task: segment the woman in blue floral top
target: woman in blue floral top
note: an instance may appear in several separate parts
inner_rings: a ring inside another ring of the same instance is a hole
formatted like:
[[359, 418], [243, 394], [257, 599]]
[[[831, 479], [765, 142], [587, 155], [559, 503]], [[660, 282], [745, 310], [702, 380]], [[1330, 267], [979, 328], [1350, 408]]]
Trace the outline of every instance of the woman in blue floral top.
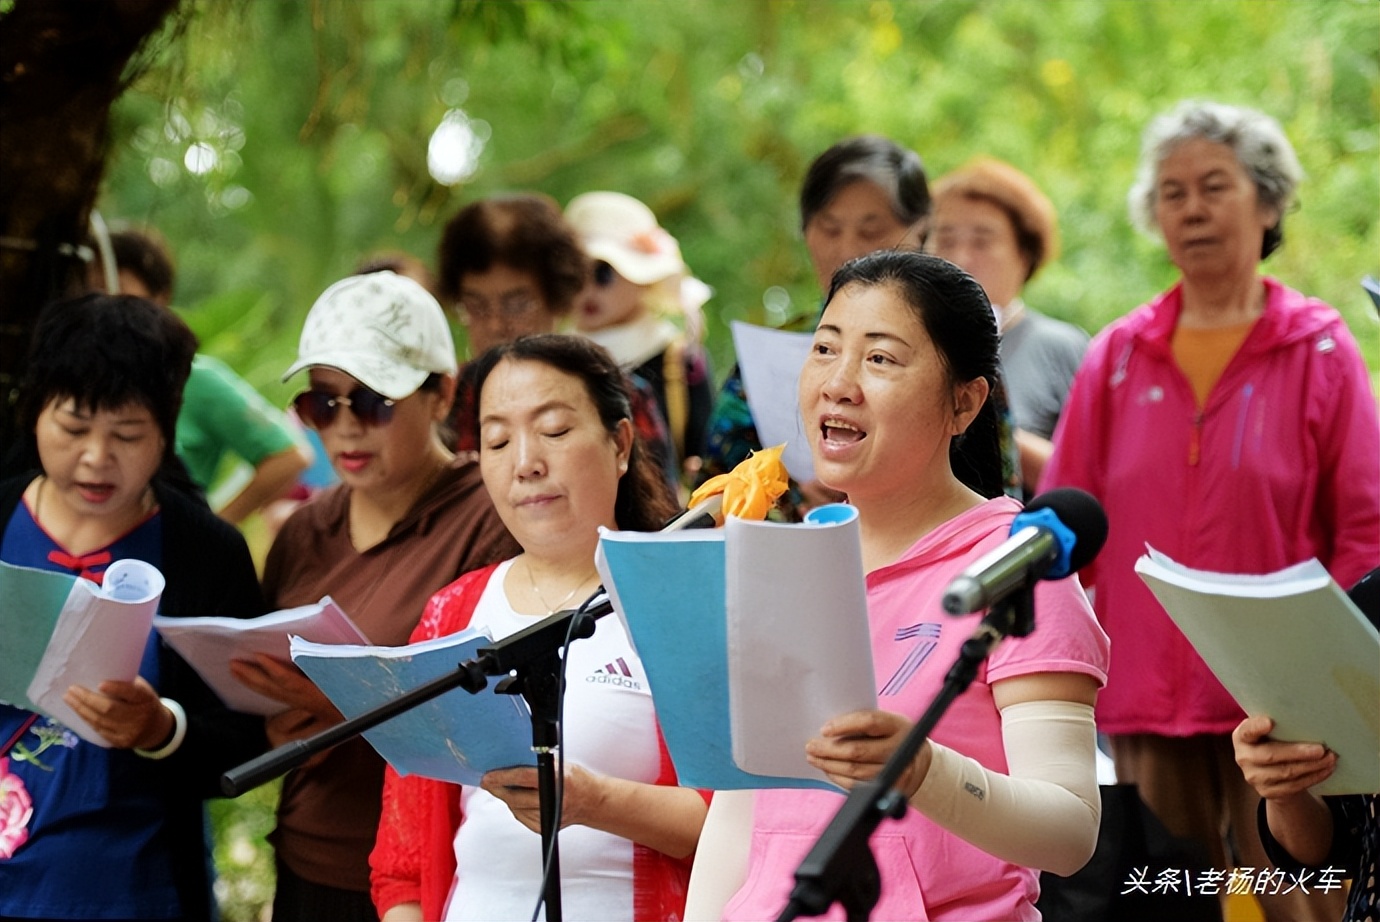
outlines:
[[[40, 317], [20, 395], [21, 444], [15, 445], [8, 469], [22, 471], [0, 482], [0, 562], [65, 573], [99, 582], [112, 561], [134, 557], [158, 567], [167, 579], [159, 610], [165, 615], [255, 616], [264, 609], [250, 555], [238, 532], [212, 514], [173, 455], [175, 421], [197, 340], [172, 312], [135, 297], [92, 295], [51, 305]], [[215, 917], [202, 800], [215, 794], [221, 773], [266, 748], [261, 719], [228, 711], [183, 661], [151, 633], [135, 681], [103, 681], [97, 688], [70, 687], [63, 700], [105, 739], [107, 747], [84, 741], [53, 719], [28, 709], [27, 702], [0, 703], [0, 917], [66, 919], [207, 919]]]

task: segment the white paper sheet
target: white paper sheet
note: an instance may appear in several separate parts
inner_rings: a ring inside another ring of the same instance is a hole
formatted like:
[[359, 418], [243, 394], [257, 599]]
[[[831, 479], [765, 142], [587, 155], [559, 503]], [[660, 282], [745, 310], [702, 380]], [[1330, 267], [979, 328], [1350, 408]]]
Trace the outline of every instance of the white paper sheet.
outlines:
[[798, 401], [798, 380], [813, 340], [813, 334], [777, 330], [735, 321], [731, 325], [736, 353], [748, 402], [762, 446], [785, 444], [782, 460], [791, 477], [799, 483], [814, 480], [811, 449], [801, 422]]
[[730, 518], [725, 525], [729, 690], [734, 760], [741, 769], [754, 774], [813, 777], [818, 773], [803, 760], [804, 746], [827, 720], [850, 711], [877, 708], [876, 682], [871, 655], [857, 510], [845, 504], [813, 509], [802, 526]]
[[1252, 576], [1221, 574], [1187, 568], [1150, 549], [1134, 567], [1219, 680], [1250, 715], [1270, 715], [1277, 725], [1271, 735], [1280, 740], [1322, 742], [1340, 755], [1334, 775], [1311, 790], [1320, 794], [1373, 793], [1380, 790], [1380, 634], [1340, 589], [1315, 559], [1271, 574]]
[[104, 573], [102, 585], [83, 579], [77, 579], [59, 616], [52, 637], [27, 692], [28, 698], [47, 714], [65, 725], [86, 741], [109, 749], [109, 743], [61, 699], [71, 685], [80, 685], [93, 690], [106, 680], [132, 681], [136, 677], [165, 581], [159, 570], [140, 560], [124, 559], [112, 563]]
[[328, 595], [318, 603], [279, 611], [251, 619], [209, 617], [201, 618], [155, 618], [153, 625], [163, 637], [198, 673], [228, 707], [248, 713], [270, 716], [285, 711], [286, 705], [249, 689], [234, 678], [230, 671], [231, 660], [252, 659], [254, 653], [264, 653], [290, 662], [290, 635], [296, 635], [313, 642], [327, 644], [369, 644], [368, 639]]

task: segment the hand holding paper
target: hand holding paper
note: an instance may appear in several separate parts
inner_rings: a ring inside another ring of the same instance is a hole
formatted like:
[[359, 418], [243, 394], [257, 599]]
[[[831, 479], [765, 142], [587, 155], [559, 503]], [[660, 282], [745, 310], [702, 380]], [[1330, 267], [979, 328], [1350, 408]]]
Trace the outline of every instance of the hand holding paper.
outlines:
[[154, 625], [162, 636], [201, 676], [229, 708], [265, 716], [274, 716], [294, 707], [329, 716], [334, 710], [311, 682], [289, 663], [289, 634], [295, 634], [320, 643], [363, 644], [369, 641], [328, 595], [317, 603], [279, 611], [251, 619], [219, 618], [155, 618]]
[[1272, 739], [1269, 735], [1274, 728], [1274, 721], [1266, 715], [1246, 718], [1232, 733], [1236, 758], [1246, 780], [1262, 797], [1272, 799], [1289, 798], [1306, 792], [1308, 788], [1324, 781], [1335, 771], [1338, 755], [1319, 743], [1284, 742]]
[[[857, 784], [874, 779], [910, 731], [913, 723], [901, 715], [879, 710], [853, 712], [831, 720], [822, 728], [820, 736], [810, 740], [806, 747], [808, 763], [826, 773], [832, 782], [849, 791]], [[931, 749], [925, 744], [911, 765], [895, 785], [909, 800], [923, 781], [931, 759]]]
[[99, 734], [100, 740], [90, 740], [105, 747], [155, 749], [171, 736], [175, 723], [172, 713], [168, 711], [151, 685], [140, 676], [130, 682], [109, 680], [102, 682], [96, 691], [74, 684], [61, 699], [80, 720], [80, 724], [66, 723], [86, 739], [83, 729], [89, 728]]
[[[149, 723], [164, 717], [156, 695], [146, 682], [138, 687], [135, 682], [164, 583], [161, 572], [143, 561], [127, 559], [117, 561], [106, 570], [102, 586], [81, 578], [75, 581], [26, 695], [38, 709], [66, 725], [84, 740], [103, 747], [132, 745], [147, 740]], [[88, 689], [89, 695], [66, 696], [73, 685]], [[79, 702], [85, 706], [81, 713], [72, 705]], [[105, 682], [110, 693], [98, 693]], [[96, 726], [87, 717], [99, 719]]]
[[1276, 722], [1270, 734], [1277, 740], [1322, 744], [1338, 753], [1337, 768], [1314, 788], [1314, 794], [1375, 793], [1380, 786], [1380, 635], [1315, 559], [1266, 575], [1222, 574], [1190, 569], [1149, 548], [1134, 567], [1221, 683], [1250, 715], [1268, 715]]

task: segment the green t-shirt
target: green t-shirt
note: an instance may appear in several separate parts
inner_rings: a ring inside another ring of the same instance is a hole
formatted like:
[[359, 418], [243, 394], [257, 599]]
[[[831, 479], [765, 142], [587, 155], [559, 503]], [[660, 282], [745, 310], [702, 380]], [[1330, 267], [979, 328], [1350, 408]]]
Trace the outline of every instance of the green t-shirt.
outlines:
[[176, 451], [186, 465], [193, 479], [203, 487], [211, 486], [226, 455], [230, 454], [256, 467], [264, 458], [291, 449], [297, 442], [291, 423], [283, 412], [275, 408], [224, 363], [210, 356], [197, 354], [185, 390], [183, 405], [177, 422]]

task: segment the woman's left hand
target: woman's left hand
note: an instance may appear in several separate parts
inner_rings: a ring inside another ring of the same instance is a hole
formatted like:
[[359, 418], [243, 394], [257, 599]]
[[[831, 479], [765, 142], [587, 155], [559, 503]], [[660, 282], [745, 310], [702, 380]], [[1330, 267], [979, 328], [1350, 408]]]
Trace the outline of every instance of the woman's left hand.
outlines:
[[75, 684], [69, 688], [62, 699], [116, 749], [156, 749], [171, 737], [175, 726], [175, 717], [162, 703], [156, 691], [143, 677], [137, 677], [133, 682], [109, 680], [101, 683], [97, 692]]
[[[537, 769], [530, 767], [516, 767], [487, 772], [482, 779], [481, 788], [505, 803], [518, 821], [533, 831], [541, 832]], [[598, 813], [604, 796], [603, 778], [576, 765], [566, 764], [562, 804], [561, 828], [571, 825], [588, 825], [587, 820]]]
[[[858, 783], [875, 778], [893, 752], [897, 750], [913, 723], [899, 714], [877, 710], [855, 711], [830, 720], [820, 731], [820, 735], [806, 744], [806, 755], [808, 763], [824, 772], [830, 780], [849, 791]], [[928, 740], [898, 781], [896, 787], [909, 799], [924, 779], [932, 757]]]
[[235, 679], [253, 691], [283, 703], [294, 709], [309, 712], [327, 727], [343, 721], [343, 716], [325, 694], [295, 665], [263, 653], [255, 653], [253, 659], [231, 660], [230, 670]]

